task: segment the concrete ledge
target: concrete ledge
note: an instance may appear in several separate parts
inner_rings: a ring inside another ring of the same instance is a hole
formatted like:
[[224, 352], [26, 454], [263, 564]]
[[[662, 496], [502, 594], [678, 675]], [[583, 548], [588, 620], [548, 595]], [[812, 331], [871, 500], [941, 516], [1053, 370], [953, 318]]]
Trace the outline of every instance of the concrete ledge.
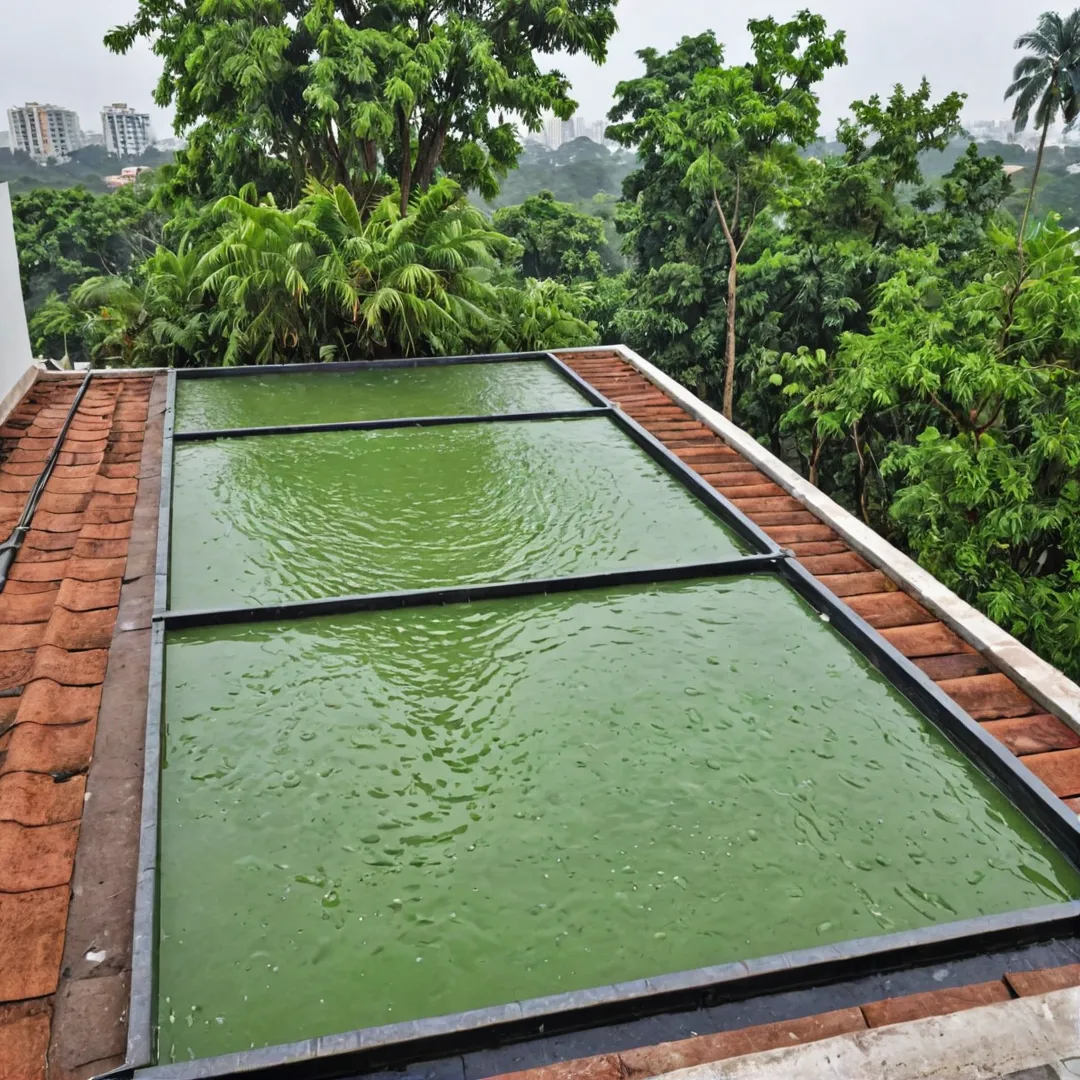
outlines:
[[[128, 368], [96, 368], [92, 369], [95, 376], [144, 378], [154, 375], [167, 373], [170, 369], [158, 367]], [[52, 381], [81, 380], [85, 375], [85, 371], [80, 370], [64, 371], [55, 371], [39, 369], [39, 379]]]
[[0, 425], [4, 424], [16, 406], [22, 399], [30, 388], [43, 373], [36, 365], [31, 365], [23, 374], [15, 384], [0, 400]]
[[907, 1023], [862, 1031], [829, 1039], [681, 1070], [665, 1075], [683, 1080], [915, 1080], [1006, 1080], [1022, 1070], [1033, 1070], [1032, 1075], [1071, 1076], [1080, 1068], [1080, 990], [1076, 988]]
[[562, 350], [576, 352], [616, 352], [673, 400], [721, 438], [839, 534], [853, 549], [882, 571], [976, 649], [989, 658], [1036, 702], [1080, 733], [1080, 687], [938, 581], [914, 561], [784, 463], [752, 437], [669, 376], [625, 346], [608, 346], [586, 349]]

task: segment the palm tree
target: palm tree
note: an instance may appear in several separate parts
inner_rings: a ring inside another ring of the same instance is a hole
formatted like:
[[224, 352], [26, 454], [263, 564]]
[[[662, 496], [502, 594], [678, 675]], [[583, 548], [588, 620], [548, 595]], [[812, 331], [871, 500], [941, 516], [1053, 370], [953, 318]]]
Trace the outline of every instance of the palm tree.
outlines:
[[1023, 261], [1023, 241], [1041, 167], [1049, 125], [1060, 115], [1069, 129], [1075, 122], [1080, 111], [1080, 8], [1064, 19], [1054, 11], [1041, 14], [1035, 29], [1020, 36], [1014, 45], [1017, 49], [1028, 48], [1033, 51], [1016, 64], [1012, 81], [1005, 94], [1005, 100], [1015, 97], [1013, 116], [1016, 132], [1024, 131], [1034, 108], [1036, 124], [1041, 127], [1041, 135], [1029, 194], [1018, 237], [1018, 248]]
[[203, 288], [216, 304], [215, 328], [228, 342], [222, 363], [268, 363], [325, 359], [359, 359], [463, 351], [489, 332], [500, 297], [489, 280], [514, 242], [493, 230], [481, 212], [468, 204], [457, 184], [441, 179], [412, 201], [405, 217], [393, 192], [363, 210], [346, 188], [315, 185], [294, 209], [279, 209], [270, 198], [259, 201], [252, 187], [218, 201], [218, 211], [227, 219], [218, 242], [202, 258]]

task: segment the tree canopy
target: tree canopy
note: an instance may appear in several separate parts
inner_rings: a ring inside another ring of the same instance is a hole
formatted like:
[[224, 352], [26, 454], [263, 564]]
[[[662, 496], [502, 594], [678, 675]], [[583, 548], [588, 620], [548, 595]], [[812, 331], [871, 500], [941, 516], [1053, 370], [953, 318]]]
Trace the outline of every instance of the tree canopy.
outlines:
[[361, 198], [384, 171], [398, 182], [400, 206], [405, 214], [414, 189], [425, 193], [441, 170], [464, 187], [492, 197], [521, 150], [511, 113], [529, 130], [539, 130], [544, 109], [568, 119], [576, 109], [567, 79], [555, 69], [543, 70], [536, 57], [552, 53], [583, 54], [600, 63], [615, 27], [614, 0], [504, 0], [482, 3], [466, 0], [208, 0], [200, 4], [179, 4], [171, 0], [140, 0], [133, 20], [109, 32], [105, 43], [116, 52], [128, 51], [138, 38], [147, 39], [164, 66], [154, 98], [160, 106], [175, 106], [177, 131], [186, 131], [190, 147], [179, 155], [178, 183], [204, 196], [224, 195], [250, 181], [292, 200], [301, 193], [309, 176], [324, 184], [341, 184]]

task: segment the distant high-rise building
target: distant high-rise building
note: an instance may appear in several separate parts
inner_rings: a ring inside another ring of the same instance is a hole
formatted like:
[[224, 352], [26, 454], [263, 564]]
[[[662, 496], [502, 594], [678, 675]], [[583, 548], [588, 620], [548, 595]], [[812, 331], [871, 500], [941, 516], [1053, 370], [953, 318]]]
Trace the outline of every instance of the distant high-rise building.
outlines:
[[606, 124], [603, 120], [591, 121], [578, 114], [565, 121], [561, 120], [549, 112], [544, 115], [543, 141], [549, 149], [556, 150], [561, 146], [578, 138], [585, 137], [600, 145], [612, 145], [605, 137]]
[[104, 145], [107, 152], [117, 156], [128, 157], [141, 155], [152, 143], [149, 114], [138, 112], [128, 107], [126, 103], [115, 103], [101, 109], [101, 115]]
[[28, 153], [32, 159], [38, 162], [44, 162], [50, 159], [67, 159], [72, 151], [79, 149], [84, 144], [77, 114], [73, 111], [53, 105], [28, 102], [24, 106], [7, 109], [12, 149]]
[[546, 112], [543, 117], [543, 139], [548, 148], [553, 150], [558, 148], [561, 143], [563, 122], [551, 112]]

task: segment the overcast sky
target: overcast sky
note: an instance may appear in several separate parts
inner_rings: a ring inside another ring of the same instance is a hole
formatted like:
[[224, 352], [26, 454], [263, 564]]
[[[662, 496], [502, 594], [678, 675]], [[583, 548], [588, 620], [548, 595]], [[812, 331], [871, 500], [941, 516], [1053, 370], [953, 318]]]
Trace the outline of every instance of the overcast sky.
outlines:
[[[971, 120], [1004, 118], [1009, 113], [1001, 98], [1015, 60], [1012, 44], [1018, 34], [1031, 26], [1047, 0], [854, 0], [737, 0], [622, 0], [616, 9], [620, 30], [609, 46], [609, 62], [601, 69], [574, 57], [562, 61], [586, 118], [599, 119], [607, 112], [615, 83], [641, 71], [634, 52], [642, 47], [671, 48], [681, 36], [711, 29], [727, 44], [729, 61], [744, 58], [747, 48], [746, 20], [770, 14], [787, 19], [802, 3], [827, 17], [830, 27], [847, 29], [849, 66], [828, 76], [822, 88], [823, 129], [831, 131], [851, 100], [889, 90], [897, 80], [910, 87], [925, 73], [938, 95], [955, 88], [969, 94], [965, 118]], [[77, 109], [87, 130], [100, 130], [99, 107], [118, 100], [151, 112], [157, 136], [171, 135], [171, 116], [151, 103], [159, 62], [144, 45], [123, 58], [111, 55], [100, 42], [105, 30], [133, 14], [137, 0], [24, 0], [0, 41], [0, 109], [29, 100], [46, 101]], [[6, 126], [6, 115], [0, 110], [0, 126]]]

